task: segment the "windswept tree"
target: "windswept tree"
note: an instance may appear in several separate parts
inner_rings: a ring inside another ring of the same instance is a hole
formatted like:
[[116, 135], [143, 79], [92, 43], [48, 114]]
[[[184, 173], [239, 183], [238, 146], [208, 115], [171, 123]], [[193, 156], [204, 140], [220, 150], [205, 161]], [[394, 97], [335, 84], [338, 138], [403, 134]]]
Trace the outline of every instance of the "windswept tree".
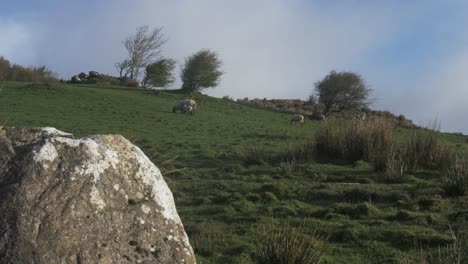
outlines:
[[148, 65], [145, 70], [145, 77], [143, 80], [143, 85], [149, 85], [155, 87], [165, 87], [171, 85], [175, 79], [173, 73], [176, 64], [176, 60], [165, 58], [161, 58], [155, 62]]
[[136, 80], [138, 79], [140, 71], [148, 65], [159, 58], [162, 51], [162, 47], [167, 41], [164, 36], [161, 28], [155, 28], [151, 30], [147, 25], [136, 28], [136, 33], [127, 37], [123, 42], [128, 54], [127, 58], [124, 61], [114, 64], [119, 72], [121, 78], [125, 77]]
[[199, 91], [205, 88], [215, 87], [219, 85], [220, 79], [223, 73], [221, 70], [222, 62], [219, 58], [217, 53], [208, 49], [202, 49], [189, 57], [185, 59], [185, 63], [181, 73], [181, 77], [183, 84], [181, 89], [188, 91]]
[[315, 89], [316, 93], [319, 97], [319, 102], [323, 104], [325, 108], [325, 112], [329, 112], [333, 107], [337, 107], [339, 109], [346, 109], [367, 107], [370, 102], [368, 97], [371, 91], [362, 76], [356, 73], [347, 71], [340, 72], [332, 71], [321, 80], [315, 83]]

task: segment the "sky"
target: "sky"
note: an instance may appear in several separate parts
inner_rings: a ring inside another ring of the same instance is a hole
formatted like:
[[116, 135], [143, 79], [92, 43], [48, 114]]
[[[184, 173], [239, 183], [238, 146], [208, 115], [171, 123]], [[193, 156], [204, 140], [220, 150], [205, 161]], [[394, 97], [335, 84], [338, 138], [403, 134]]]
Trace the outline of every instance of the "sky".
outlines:
[[373, 109], [386, 110], [406, 116], [417, 124], [424, 125], [436, 119], [440, 121], [443, 131], [468, 133], [468, 35], [468, 1], [459, 0], [441, 1], [435, 0], [395, 1], [346, 0], [338, 1], [316, 0], [246, 0], [230, 1], [208, 0], [102, 0], [98, 1], [22, 0], [0, 0], [0, 55], [15, 63], [28, 66], [46, 65], [64, 79], [83, 71], [95, 70], [99, 72], [117, 75], [114, 64], [127, 56], [121, 40], [135, 32], [137, 26], [161, 27], [168, 40], [163, 49], [163, 56], [176, 59], [178, 63], [176, 71], [177, 80], [171, 88], [180, 88], [180, 69], [186, 57], [201, 49], [206, 48], [216, 51], [222, 60], [224, 74], [219, 86], [205, 91], [209, 95], [220, 97], [227, 95], [236, 98], [296, 98], [305, 99], [314, 91], [314, 84], [332, 70], [361, 73], [372, 90]]

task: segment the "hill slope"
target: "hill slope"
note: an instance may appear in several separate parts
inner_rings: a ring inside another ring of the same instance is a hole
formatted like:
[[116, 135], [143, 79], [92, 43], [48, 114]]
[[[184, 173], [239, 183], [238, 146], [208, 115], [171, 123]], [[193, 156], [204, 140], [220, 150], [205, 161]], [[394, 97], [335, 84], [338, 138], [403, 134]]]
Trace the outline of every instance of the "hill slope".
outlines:
[[[292, 223], [302, 223], [307, 233], [317, 227], [330, 236], [325, 263], [360, 263], [385, 257], [393, 259], [409, 254], [415, 241], [434, 246], [452, 241], [448, 230], [449, 216], [468, 206], [468, 199], [443, 199], [438, 196], [441, 192], [436, 172], [422, 172], [408, 177], [398, 183], [390, 184], [378, 182], [372, 169], [364, 163], [357, 166], [298, 162], [290, 164], [275, 161], [249, 166], [245, 165], [245, 150], [261, 145], [261, 151], [279, 153], [292, 144], [302, 143], [307, 138], [311, 138], [320, 121], [306, 121], [304, 127], [288, 125], [291, 115], [242, 105], [233, 102], [195, 94], [199, 107], [194, 116], [171, 113], [172, 104], [186, 95], [175, 92], [161, 92], [113, 87], [76, 86], [59, 84], [43, 85], [10, 82], [0, 94], [0, 122], [7, 126], [51, 126], [77, 135], [100, 134], [121, 134], [141, 147], [152, 160], [160, 166], [174, 194], [179, 212], [199, 259], [219, 263], [236, 263], [247, 260], [254, 248], [258, 224], [269, 220], [271, 216], [288, 219]], [[443, 139], [448, 143], [467, 149], [466, 136], [446, 134]], [[396, 137], [403, 141], [408, 132], [400, 128]], [[420, 205], [424, 198], [433, 202], [429, 207]]]

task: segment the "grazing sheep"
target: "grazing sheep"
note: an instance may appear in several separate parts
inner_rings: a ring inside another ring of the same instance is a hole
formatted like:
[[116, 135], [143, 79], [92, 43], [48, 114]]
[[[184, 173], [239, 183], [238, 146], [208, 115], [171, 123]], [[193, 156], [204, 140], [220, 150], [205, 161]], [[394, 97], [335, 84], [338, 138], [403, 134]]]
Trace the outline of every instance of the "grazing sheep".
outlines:
[[301, 124], [301, 127], [304, 123], [304, 116], [302, 115], [296, 114], [292, 116], [291, 119], [290, 124], [295, 123], [297, 122]]
[[193, 107], [188, 105], [184, 105], [182, 111], [183, 112], [187, 114], [193, 115], [194, 111]]
[[174, 114], [176, 111], [180, 111], [186, 113], [188, 109], [188, 108], [185, 107], [188, 106], [192, 108], [193, 109], [189, 112], [192, 114], [194, 114], [195, 110], [197, 107], [197, 105], [195, 101], [190, 99], [186, 99], [178, 102], [173, 106], [172, 111]]

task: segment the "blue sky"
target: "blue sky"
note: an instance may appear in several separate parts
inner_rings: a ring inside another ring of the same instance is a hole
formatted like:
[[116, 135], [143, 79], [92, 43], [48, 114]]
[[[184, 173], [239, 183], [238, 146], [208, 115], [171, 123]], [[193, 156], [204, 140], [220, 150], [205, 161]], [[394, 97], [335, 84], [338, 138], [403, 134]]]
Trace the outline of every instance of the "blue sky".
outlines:
[[[331, 70], [350, 70], [360, 73], [374, 90], [373, 96], [376, 100], [372, 108], [390, 110], [398, 114], [402, 113], [419, 124], [425, 124], [436, 118], [442, 121], [442, 130], [468, 134], [468, 105], [465, 100], [468, 96], [468, 32], [464, 29], [468, 22], [468, 2], [455, 0], [447, 1], [333, 1], [265, 0], [247, 1], [188, 0], [168, 1], [151, 0], [53, 1], [15, 1], [2, 2], [0, 12], [0, 54], [14, 62], [25, 65], [48, 65], [64, 79], [82, 71], [94, 70], [116, 75], [113, 64], [126, 56], [121, 41], [139, 25], [162, 26], [169, 40], [164, 48], [164, 56], [175, 58], [180, 65], [186, 56], [202, 48], [217, 50], [224, 62], [225, 75], [219, 87], [206, 92], [215, 96], [286, 98], [307, 98], [313, 89], [313, 84]], [[173, 88], [181, 86], [178, 80]]]

